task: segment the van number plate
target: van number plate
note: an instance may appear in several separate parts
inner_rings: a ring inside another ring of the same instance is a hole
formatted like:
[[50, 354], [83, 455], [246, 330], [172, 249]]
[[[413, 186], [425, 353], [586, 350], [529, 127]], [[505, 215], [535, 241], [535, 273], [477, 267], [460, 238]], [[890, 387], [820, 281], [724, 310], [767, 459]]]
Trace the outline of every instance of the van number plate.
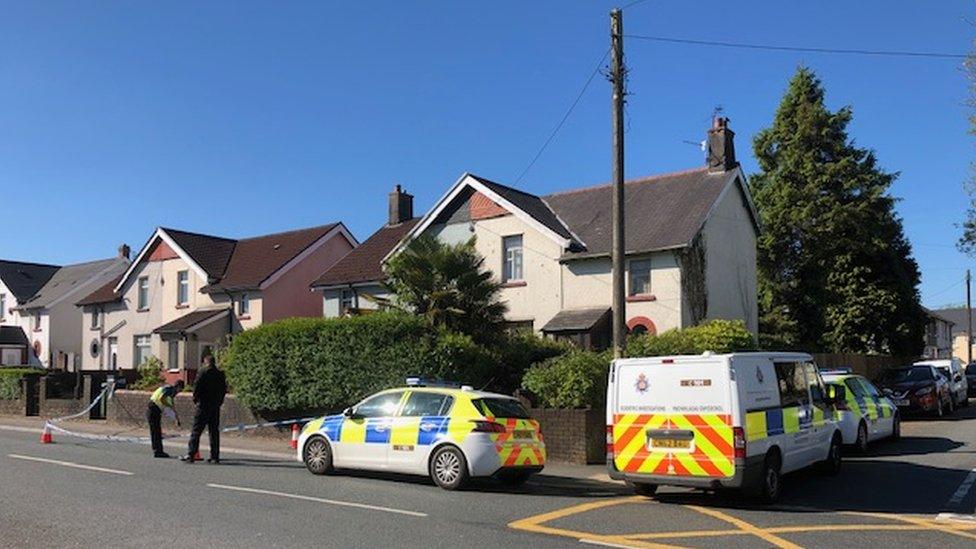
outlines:
[[652, 449], [690, 449], [691, 440], [687, 439], [674, 439], [666, 438], [656, 439], [652, 438], [650, 441], [650, 445]]
[[532, 439], [534, 434], [534, 430], [515, 430], [511, 433], [514, 439]]

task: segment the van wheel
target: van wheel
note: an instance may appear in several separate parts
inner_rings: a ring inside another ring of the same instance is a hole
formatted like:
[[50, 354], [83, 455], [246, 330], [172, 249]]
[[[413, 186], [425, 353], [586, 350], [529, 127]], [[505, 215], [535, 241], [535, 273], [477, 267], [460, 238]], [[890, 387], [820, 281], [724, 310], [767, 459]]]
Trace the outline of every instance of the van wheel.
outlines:
[[767, 503], [774, 503], [779, 499], [781, 488], [781, 459], [778, 453], [773, 452], [766, 456], [764, 463], [761, 477], [755, 489], [755, 496], [761, 501]]
[[868, 447], [868, 434], [866, 424], [862, 421], [858, 424], [857, 437], [854, 444], [857, 452], [862, 454], [867, 453]]
[[656, 493], [658, 485], [649, 483], [634, 483], [633, 488], [636, 494], [646, 497], [653, 497]]
[[456, 446], [443, 446], [436, 451], [431, 458], [429, 465], [429, 473], [433, 481], [440, 487], [447, 490], [457, 490], [462, 488], [467, 484], [469, 476], [466, 460], [463, 454]]
[[827, 458], [821, 463], [823, 471], [830, 475], [835, 475], [839, 473], [842, 465], [842, 458], [841, 451], [842, 439], [839, 433], [835, 433], [832, 439]]

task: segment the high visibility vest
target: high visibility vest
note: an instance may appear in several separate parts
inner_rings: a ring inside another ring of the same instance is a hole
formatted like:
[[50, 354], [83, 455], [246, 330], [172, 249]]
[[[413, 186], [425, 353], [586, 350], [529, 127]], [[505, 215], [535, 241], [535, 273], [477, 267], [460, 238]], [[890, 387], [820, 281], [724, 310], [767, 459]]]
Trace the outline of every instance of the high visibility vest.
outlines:
[[163, 411], [166, 408], [174, 408], [174, 403], [173, 394], [174, 392], [172, 387], [168, 385], [163, 385], [154, 391], [150, 397], [150, 401]]

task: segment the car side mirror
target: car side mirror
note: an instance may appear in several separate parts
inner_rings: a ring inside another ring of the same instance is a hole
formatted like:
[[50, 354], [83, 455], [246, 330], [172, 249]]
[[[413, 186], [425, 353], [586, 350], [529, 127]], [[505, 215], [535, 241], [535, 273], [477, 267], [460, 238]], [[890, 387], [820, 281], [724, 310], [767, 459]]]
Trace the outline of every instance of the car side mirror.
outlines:
[[355, 413], [352, 407], [348, 407], [344, 409], [342, 413], [345, 417], [349, 418], [353, 418], [355, 415]]
[[838, 385], [831, 384], [827, 386], [827, 398], [831, 403], [835, 403], [842, 402], [846, 400], [846, 391], [845, 387]]

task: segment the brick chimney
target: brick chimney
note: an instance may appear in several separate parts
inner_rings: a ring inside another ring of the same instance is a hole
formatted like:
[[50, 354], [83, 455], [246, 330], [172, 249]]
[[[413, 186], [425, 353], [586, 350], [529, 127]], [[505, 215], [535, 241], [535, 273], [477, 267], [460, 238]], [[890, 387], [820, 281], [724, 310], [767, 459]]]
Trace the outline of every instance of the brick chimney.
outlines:
[[724, 117], [714, 117], [712, 127], [707, 132], [707, 156], [706, 161], [709, 172], [719, 172], [731, 170], [739, 165], [735, 158], [734, 141], [734, 132], [728, 127], [729, 119]]
[[126, 244], [124, 243], [119, 246], [118, 251], [118, 255], [120, 258], [128, 260], [130, 258], [131, 248]]
[[403, 191], [398, 183], [389, 195], [389, 218], [388, 225], [395, 225], [413, 218], [413, 196]]

